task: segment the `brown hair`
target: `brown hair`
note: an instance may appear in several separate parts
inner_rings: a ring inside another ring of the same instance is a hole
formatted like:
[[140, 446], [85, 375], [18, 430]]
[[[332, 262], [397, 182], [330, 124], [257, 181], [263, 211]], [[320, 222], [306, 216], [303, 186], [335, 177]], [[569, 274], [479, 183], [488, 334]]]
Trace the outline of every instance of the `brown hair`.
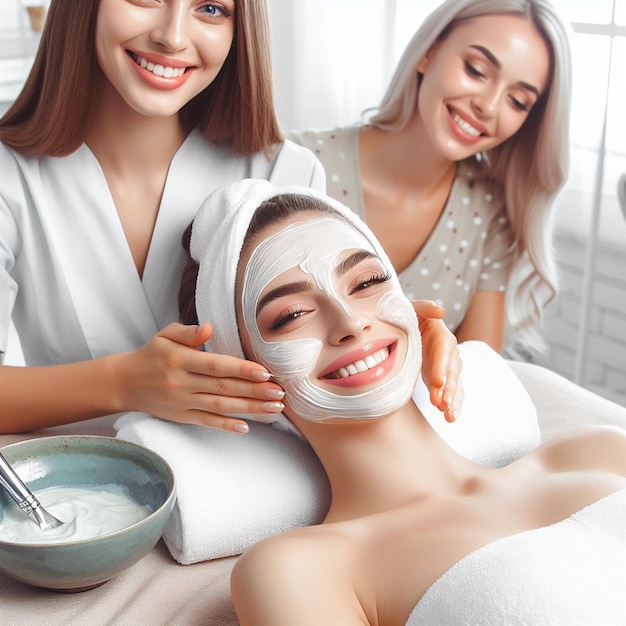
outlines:
[[[84, 141], [93, 121], [93, 112], [98, 105], [99, 86], [104, 77], [98, 65], [94, 46], [99, 0], [52, 0], [39, 47], [31, 71], [21, 92], [0, 121], [0, 140], [21, 153], [61, 156], [74, 152]], [[282, 139], [273, 104], [268, 21], [265, 0], [236, 0], [235, 31], [232, 47], [224, 65], [212, 84], [183, 107], [179, 114], [184, 128], [188, 131], [198, 127], [209, 142], [231, 145], [234, 151], [243, 154], [252, 154], [265, 150]]]
[[190, 223], [182, 234], [182, 245], [186, 254], [186, 258], [182, 273], [178, 296], [179, 316], [180, 323], [192, 325], [198, 323], [198, 319], [195, 302], [196, 285], [199, 268], [198, 263], [191, 257], [190, 250], [190, 243], [192, 227], [193, 223]]

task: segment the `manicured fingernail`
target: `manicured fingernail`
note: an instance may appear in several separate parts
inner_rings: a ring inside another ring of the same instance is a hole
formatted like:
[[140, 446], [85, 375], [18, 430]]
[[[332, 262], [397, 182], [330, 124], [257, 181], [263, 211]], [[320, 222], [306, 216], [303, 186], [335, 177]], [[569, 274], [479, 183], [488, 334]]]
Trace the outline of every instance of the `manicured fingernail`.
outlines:
[[456, 422], [457, 413], [456, 409], [446, 413], [445, 417], [447, 422], [452, 423]]
[[284, 397], [285, 393], [283, 390], [277, 389], [268, 389], [265, 393], [266, 397], [270, 399], [276, 400], [280, 400]]
[[252, 372], [252, 378], [259, 381], [265, 382], [270, 380], [271, 376], [268, 372], [259, 370], [256, 370]]
[[284, 404], [281, 402], [268, 402], [263, 405], [263, 410], [268, 413], [281, 413], [284, 409]]
[[249, 428], [248, 424], [244, 423], [238, 423], [233, 426], [235, 431], [240, 433], [244, 433], [244, 434], [249, 432]]
[[443, 378], [443, 382], [442, 385], [439, 390], [438, 394], [440, 398], [443, 397], [444, 390], [447, 382], [447, 378], [444, 374]]

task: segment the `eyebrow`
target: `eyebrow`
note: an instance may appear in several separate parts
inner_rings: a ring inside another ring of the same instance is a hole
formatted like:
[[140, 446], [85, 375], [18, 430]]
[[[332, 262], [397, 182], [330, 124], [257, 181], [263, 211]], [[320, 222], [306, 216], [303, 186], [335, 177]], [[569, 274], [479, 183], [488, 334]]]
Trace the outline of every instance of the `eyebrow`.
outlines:
[[[312, 283], [307, 280], [302, 280], [282, 285], [271, 290], [259, 300], [256, 310], [257, 316], [261, 309], [271, 302], [282, 297], [303, 292], [312, 289]], [[338, 277], [342, 276], [364, 260], [371, 258], [379, 258], [374, 254], [366, 250], [359, 250], [352, 254], [341, 262], [335, 269], [335, 273]]]
[[[502, 66], [500, 62], [494, 54], [487, 48], [483, 46], [479, 45], [470, 45], [469, 47], [478, 51], [482, 53], [496, 69], [500, 70]], [[535, 94], [538, 99], [540, 94], [538, 89], [531, 84], [524, 81], [520, 81], [516, 84], [518, 85], [526, 90], [531, 92]]]
[[369, 251], [365, 250], [358, 250], [339, 263], [335, 270], [335, 274], [340, 277], [366, 259], [374, 258], [378, 258], [376, 255]]
[[257, 305], [256, 312], [257, 315], [264, 306], [275, 300], [285, 296], [303, 292], [311, 289], [312, 285], [310, 281], [304, 280], [285, 284], [271, 290], [261, 298]]

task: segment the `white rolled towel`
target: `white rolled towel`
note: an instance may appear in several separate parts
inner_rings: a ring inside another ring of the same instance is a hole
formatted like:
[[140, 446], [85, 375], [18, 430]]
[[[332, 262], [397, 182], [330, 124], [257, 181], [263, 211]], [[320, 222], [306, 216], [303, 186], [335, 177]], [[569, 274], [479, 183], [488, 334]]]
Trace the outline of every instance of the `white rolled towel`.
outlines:
[[266, 537], [288, 529], [320, 522], [328, 509], [330, 491], [325, 474], [309, 445], [301, 438], [267, 425], [250, 423], [251, 432], [244, 436], [193, 425], [186, 425], [163, 421], [141, 413], [128, 413], [116, 421], [117, 437], [142, 445], [153, 450], [166, 459], [172, 468], [176, 479], [177, 500], [163, 538], [173, 558], [183, 565], [240, 554], [249, 546]]
[[[143, 445], [157, 452], [169, 462], [176, 476], [178, 497], [172, 516], [164, 534], [164, 540], [174, 559], [183, 564], [235, 555], [261, 539], [285, 530], [322, 521], [329, 505], [330, 495], [325, 474], [310, 446], [299, 437], [270, 426], [250, 423], [251, 432], [244, 436], [191, 425], [183, 425], [159, 420], [140, 412], [123, 415], [116, 423], [117, 437]], [[424, 385], [420, 380], [415, 395], [417, 404], [433, 427], [459, 453], [475, 461], [494, 466], [504, 465], [539, 444], [539, 433], [536, 413], [529, 396], [505, 360], [484, 343], [468, 342], [460, 346], [464, 365], [461, 377], [465, 398], [457, 420], [453, 425], [445, 422], [440, 412], [431, 405]]]

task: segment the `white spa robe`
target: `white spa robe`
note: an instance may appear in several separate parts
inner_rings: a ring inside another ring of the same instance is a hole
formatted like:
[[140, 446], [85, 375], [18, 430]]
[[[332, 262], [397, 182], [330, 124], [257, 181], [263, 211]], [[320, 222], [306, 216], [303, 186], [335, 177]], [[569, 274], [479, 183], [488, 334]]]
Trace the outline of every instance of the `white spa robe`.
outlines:
[[[325, 180], [323, 169], [311, 152], [286, 141], [273, 160], [264, 155], [240, 156], [205, 141], [200, 132], [193, 131], [172, 159], [142, 279], [138, 274], [103, 172], [95, 156], [85, 144], [67, 157], [24, 157], [0, 142], [0, 354], [5, 352], [10, 321], [12, 317], [20, 339], [26, 365], [50, 365], [80, 361], [138, 348], [169, 323], [178, 319], [177, 296], [184, 259], [181, 236], [204, 198], [215, 188], [225, 183], [248, 177], [269, 179], [276, 183], [308, 186], [324, 190]], [[215, 268], [215, 277], [219, 281], [219, 268]]]

